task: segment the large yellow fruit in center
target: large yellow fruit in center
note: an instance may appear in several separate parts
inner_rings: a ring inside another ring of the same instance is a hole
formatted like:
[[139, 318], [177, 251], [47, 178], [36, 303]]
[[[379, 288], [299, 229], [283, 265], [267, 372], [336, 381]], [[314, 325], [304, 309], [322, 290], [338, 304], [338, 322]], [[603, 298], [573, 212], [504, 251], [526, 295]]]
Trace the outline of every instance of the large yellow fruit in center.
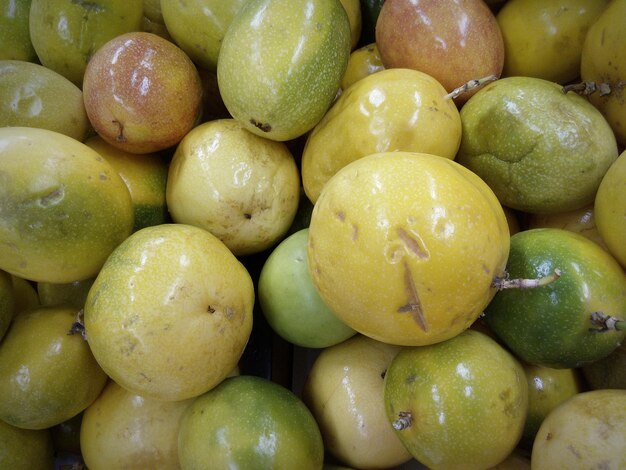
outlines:
[[509, 231], [502, 207], [486, 184], [473, 173], [451, 160], [427, 154], [396, 152], [369, 155], [347, 165], [328, 181], [313, 210], [309, 233], [308, 255], [312, 277], [321, 296], [334, 313], [355, 330], [380, 341], [401, 345], [427, 345], [451, 338], [471, 325], [496, 292], [491, 285], [494, 278], [503, 275], [509, 250]]

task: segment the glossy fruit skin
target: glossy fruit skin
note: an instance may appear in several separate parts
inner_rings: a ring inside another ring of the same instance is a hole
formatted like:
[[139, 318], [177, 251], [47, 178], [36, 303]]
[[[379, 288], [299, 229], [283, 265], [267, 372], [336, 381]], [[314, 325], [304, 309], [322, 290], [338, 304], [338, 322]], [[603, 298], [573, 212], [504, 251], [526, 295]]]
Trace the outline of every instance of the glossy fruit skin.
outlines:
[[550, 213], [574, 210], [592, 203], [603, 175], [618, 156], [617, 146], [613, 132], [601, 113], [583, 97], [572, 92], [564, 94], [559, 84], [532, 77], [507, 77], [491, 83], [479, 90], [463, 107], [460, 113], [463, 127], [461, 143], [456, 160], [480, 176], [493, 190], [502, 204], [514, 209], [531, 213]]
[[205, 70], [216, 71], [217, 67], [217, 61], [223, 38], [235, 15], [248, 0], [195, 0], [182, 2], [177, 0], [162, 0], [161, 5], [162, 18], [168, 31], [178, 46], [189, 55], [192, 60]]
[[54, 467], [54, 450], [50, 429], [34, 430], [18, 428], [0, 420], [0, 467], [6, 469], [14, 469], [47, 470]]
[[324, 349], [315, 360], [306, 379], [302, 393], [303, 399], [313, 414], [320, 427], [326, 450], [348, 466], [361, 469], [395, 467], [411, 459], [411, 455], [406, 449], [389, 424], [384, 407], [383, 390], [385, 374], [391, 362], [401, 347], [379, 342], [362, 335], [358, 335], [339, 344]]
[[187, 55], [173, 43], [157, 35], [143, 32], [131, 32], [116, 37], [104, 44], [91, 58], [84, 74], [83, 93], [85, 108], [95, 130], [109, 144], [131, 153], [151, 153], [166, 149], [177, 144], [195, 125], [201, 111], [202, 88], [198, 71]]
[[626, 149], [609, 168], [603, 177], [595, 197], [594, 208], [597, 229], [609, 251], [625, 269], [626, 267], [626, 231], [626, 215], [623, 210], [626, 205]]
[[499, 11], [496, 17], [503, 37], [505, 47], [503, 76], [528, 76], [553, 81], [564, 85], [577, 79], [580, 75], [580, 64], [583, 45], [588, 30], [609, 3], [607, 0], [569, 0], [557, 2], [547, 2], [540, 0], [509, 0]]
[[183, 400], [203, 393], [215, 386], [237, 365], [251, 332], [254, 295], [252, 280], [244, 267], [220, 240], [203, 229], [183, 224], [164, 224], [142, 229], [132, 234], [107, 259], [90, 290], [84, 309], [84, 321], [89, 345], [100, 365], [115, 382], [134, 393], [167, 401]]
[[0, 227], [0, 243], [9, 248], [0, 250], [0, 268], [27, 280], [62, 283], [89, 278], [96, 274], [112, 250], [130, 234], [133, 223], [132, 201], [126, 186], [115, 170], [96, 152], [77, 140], [56, 132], [42, 129], [22, 127], [0, 127], [0, 211], [4, 223]]
[[237, 256], [253, 254], [272, 247], [284, 236], [296, 214], [300, 192], [300, 177], [297, 165], [287, 146], [282, 142], [273, 141], [249, 132], [239, 121], [231, 118], [214, 120], [198, 125], [188, 133], [178, 145], [169, 165], [166, 192], [167, 207], [174, 221], [203, 228], [217, 237]]
[[599, 332], [594, 330], [599, 327], [591, 322], [591, 313], [597, 312], [620, 317], [626, 309], [626, 274], [614, 258], [596, 244], [581, 235], [561, 229], [541, 228], [520, 232], [511, 237], [511, 248], [507, 265], [507, 271], [510, 278], [535, 279], [550, 275], [556, 268], [562, 272], [560, 278], [546, 285], [532, 289], [506, 289], [498, 292], [485, 310], [487, 324], [516, 355], [528, 363], [554, 368], [569, 368], [578, 367], [602, 358], [611, 353], [624, 339], [626, 332], [613, 330]]
[[531, 464], [533, 469], [544, 470], [559, 468], [622, 468], [626, 467], [626, 455], [623, 450], [626, 439], [626, 428], [624, 424], [626, 417], [626, 390], [605, 389], [580, 393], [565, 402], [548, 415], [540, 427], [533, 445]]
[[219, 88], [225, 104], [232, 116], [242, 122], [253, 133], [274, 140], [284, 141], [296, 138], [304, 134], [316, 125], [331, 105], [336, 95], [350, 55], [350, 27], [347, 14], [339, 0], [250, 0], [236, 15], [223, 40], [218, 60], [217, 72]]
[[13, 0], [0, 11], [0, 42], [3, 46], [0, 52], [0, 60], [16, 60], [34, 62], [38, 59], [31, 42], [29, 28], [29, 17], [31, 0]]
[[471, 325], [495, 293], [491, 285], [493, 278], [503, 274], [508, 253], [509, 233], [506, 218], [499, 203], [489, 188], [474, 174], [451, 160], [433, 155], [404, 152], [389, 152], [366, 156], [345, 166], [328, 181], [314, 208], [309, 229], [308, 259], [314, 282], [322, 298], [337, 316], [354, 329], [377, 340], [402, 345], [424, 345], [444, 340], [456, 335]]
[[393, 360], [385, 376], [384, 395], [387, 416], [390, 422], [397, 420], [400, 412], [410, 413], [412, 421], [409, 427], [395, 431], [407, 448], [416, 459], [429, 468], [455, 469], [488, 468], [504, 460], [515, 448], [520, 438], [528, 408], [528, 391], [523, 369], [514, 356], [488, 336], [473, 330], [468, 330], [449, 340], [428, 346], [403, 348]]
[[61, 75], [43, 66], [29, 62], [2, 60], [0, 64], [0, 127], [9, 126], [21, 126], [47, 129], [61, 133], [80, 141], [84, 139], [90, 126], [84, 107], [82, 91], [78, 87]]
[[169, 160], [162, 155], [154, 153], [148, 154], [132, 154], [109, 144], [96, 134], [86, 140], [85, 144], [96, 151], [116, 169], [128, 188], [133, 203], [134, 213], [134, 223], [132, 231], [134, 232], [142, 228], [169, 222], [170, 218], [166, 204], [166, 188]]
[[243, 375], [226, 379], [212, 390], [196, 398], [183, 416], [180, 426], [178, 442], [181, 467], [185, 469], [220, 468], [247, 468], [259, 470], [281, 468], [314, 469], [321, 470], [324, 456], [323, 441], [318, 426], [307, 407], [292, 391], [261, 377]]
[[624, 96], [626, 69], [626, 51], [623, 45], [626, 40], [626, 28], [624, 28], [623, 19], [626, 15], [626, 0], [613, 0], [589, 29], [583, 47], [581, 55], [581, 79], [594, 81], [598, 84], [608, 83], [612, 91], [610, 94], [600, 96], [597, 92], [590, 95], [589, 99], [603, 114], [611, 126], [619, 143], [622, 147], [626, 146], [626, 103]]
[[77, 318], [77, 310], [69, 307], [42, 307], [22, 313], [15, 317], [10, 328], [0, 346], [0, 394], [3, 398], [0, 404], [0, 419], [15, 426], [27, 429], [43, 429], [52, 427], [80, 413], [95, 400], [105, 385], [107, 377], [95, 360], [85, 340], [78, 334], [68, 334]]
[[[409, 68], [422, 71], [437, 79], [449, 93], [469, 81], [493, 75], [499, 77], [502, 70], [504, 58], [504, 46], [502, 36], [495, 17], [487, 5], [481, 0], [459, 0], [452, 2], [443, 2], [436, 0], [386, 0], [381, 9], [377, 19], [375, 32], [376, 40], [382, 61], [386, 68]], [[461, 104], [474, 94], [475, 90], [460, 94], [456, 101]]]
[[82, 2], [62, 0], [32, 0], [29, 19], [30, 37], [38, 57], [42, 64], [62, 75], [80, 87], [82, 84], [86, 66], [95, 52], [108, 41], [119, 35], [132, 31], [140, 31], [143, 12], [142, 1], [115, 0]]
[[442, 85], [432, 77], [416, 70], [406, 69], [387, 69], [364, 78], [345, 90], [308, 136], [302, 156], [302, 179], [305, 192], [313, 203], [317, 200], [324, 185], [338, 170], [349, 163], [369, 154], [396, 151], [418, 152], [441, 156], [453, 160], [456, 154], [461, 140], [461, 118], [453, 101], [444, 99], [446, 92]]
[[371, 43], [355, 50], [351, 54], [348, 61], [347, 67], [341, 82], [341, 86], [342, 90], [346, 90], [351, 85], [362, 78], [385, 69], [382, 63], [378, 49], [375, 43]]
[[140, 468], [179, 469], [179, 464], [177, 444], [180, 418], [194, 399], [171, 402], [152, 399], [129, 392], [111, 380], [99, 396], [84, 412], [80, 429], [80, 441], [81, 453], [86, 465], [93, 470], [105, 470], [115, 468]]
[[555, 369], [522, 363], [528, 384], [528, 412], [521, 441], [521, 445], [530, 450], [537, 432], [542, 422], [553, 409], [568, 399], [584, 390], [579, 369]]
[[325, 348], [341, 342], [353, 336], [356, 332], [339, 320], [321, 299], [312, 281], [307, 258], [308, 229], [304, 228], [284, 239], [274, 248], [262, 267], [257, 288], [257, 297], [264, 315], [273, 330], [290, 343], [303, 347], [314, 348]]

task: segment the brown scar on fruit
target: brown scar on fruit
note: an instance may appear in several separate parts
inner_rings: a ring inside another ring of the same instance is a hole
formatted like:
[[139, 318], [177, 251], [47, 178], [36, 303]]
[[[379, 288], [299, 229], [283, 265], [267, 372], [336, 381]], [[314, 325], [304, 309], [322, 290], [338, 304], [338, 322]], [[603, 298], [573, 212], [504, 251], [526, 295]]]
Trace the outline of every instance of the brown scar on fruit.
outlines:
[[260, 122], [253, 118], [248, 121], [253, 125], [259, 129], [264, 132], [270, 132], [272, 128], [270, 124], [268, 123], [264, 123]]
[[351, 237], [352, 241], [356, 241], [358, 236], [358, 228], [357, 226], [353, 224], [352, 227], [352, 233]]
[[127, 140], [123, 133], [124, 127], [122, 123], [120, 121], [116, 120], [112, 120], [112, 123], [118, 126], [119, 130], [119, 132], [117, 136], [116, 137], [116, 141], [120, 142], [124, 142]]
[[216, 310], [210, 305], [207, 308], [207, 312], [211, 314], [215, 313]]
[[397, 235], [403, 243], [408, 249], [410, 251], [415, 254], [418, 258], [425, 259], [429, 258], [429, 255], [427, 251], [423, 249], [420, 242], [413, 237], [405, 230], [401, 227], [398, 227], [396, 230]]
[[408, 263], [404, 262], [404, 274], [405, 288], [408, 299], [408, 303], [396, 309], [398, 313], [410, 313], [413, 319], [422, 330], [422, 331], [427, 332], [429, 328], [425, 318], [420, 300], [418, 296], [414, 281], [413, 276]]

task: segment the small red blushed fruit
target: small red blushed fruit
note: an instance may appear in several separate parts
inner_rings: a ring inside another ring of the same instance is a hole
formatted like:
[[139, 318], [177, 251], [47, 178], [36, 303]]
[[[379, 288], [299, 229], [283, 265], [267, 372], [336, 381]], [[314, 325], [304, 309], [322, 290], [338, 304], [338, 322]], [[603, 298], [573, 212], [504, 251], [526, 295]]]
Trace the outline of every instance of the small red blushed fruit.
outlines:
[[[502, 35], [495, 17], [487, 5], [481, 0], [465, 0], [450, 2], [431, 0], [418, 2], [407, 0], [387, 0], [381, 9], [376, 24], [376, 41], [383, 64], [387, 68], [411, 68], [427, 73], [439, 81], [449, 92], [469, 81], [493, 75], [499, 78], [504, 64], [504, 45]], [[475, 91], [460, 94], [457, 103], [465, 102]]]
[[162, 150], [177, 144], [196, 122], [201, 110], [202, 87], [198, 71], [187, 55], [173, 43], [155, 34], [143, 32], [131, 32], [117, 37], [103, 45], [94, 55], [87, 66], [83, 82], [83, 92], [85, 107], [92, 125], [99, 135], [110, 144], [129, 152], [142, 154]]

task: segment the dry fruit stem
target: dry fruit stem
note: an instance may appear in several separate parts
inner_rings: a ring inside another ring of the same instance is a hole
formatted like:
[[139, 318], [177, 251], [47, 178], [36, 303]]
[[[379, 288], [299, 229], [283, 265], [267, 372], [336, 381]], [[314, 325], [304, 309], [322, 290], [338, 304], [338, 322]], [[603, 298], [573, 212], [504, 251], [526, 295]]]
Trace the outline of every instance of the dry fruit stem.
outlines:
[[451, 92], [444, 96], [444, 100], [456, 98], [462, 94], [479, 87], [489, 82], [497, 80], [499, 78], [495, 75], [491, 75], [478, 79], [474, 79], [467, 82], [451, 91]]
[[524, 289], [541, 287], [549, 284], [557, 280], [561, 275], [561, 269], [555, 268], [553, 272], [543, 277], [535, 279], [509, 279], [508, 275], [504, 277], [496, 277], [492, 282], [492, 286], [499, 290], [514, 288]]

